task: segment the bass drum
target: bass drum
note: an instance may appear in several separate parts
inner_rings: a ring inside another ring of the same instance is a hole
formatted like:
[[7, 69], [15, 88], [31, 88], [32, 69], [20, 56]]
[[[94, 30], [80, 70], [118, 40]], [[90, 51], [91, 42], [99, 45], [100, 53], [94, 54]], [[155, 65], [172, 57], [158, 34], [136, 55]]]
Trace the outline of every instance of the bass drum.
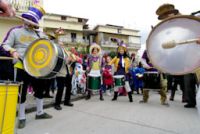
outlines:
[[164, 49], [162, 46], [164, 42], [165, 43], [173, 40], [176, 42], [183, 41], [191, 39], [199, 38], [200, 36], [200, 19], [196, 17], [192, 16], [187, 16], [183, 15], [185, 16], [178, 16], [172, 17], [161, 22], [154, 27], [150, 33], [147, 40], [147, 53], [149, 57], [151, 62], [154, 66], [154, 67], [163, 72], [176, 75], [180, 75], [189, 73], [194, 72], [199, 66], [200, 68], [200, 46], [195, 43], [186, 44], [177, 46], [173, 48]]
[[26, 51], [25, 56], [23, 61], [24, 65], [24, 67], [27, 73], [32, 76], [38, 78], [48, 79], [49, 78], [55, 77], [64, 65], [65, 61], [65, 56], [66, 56], [62, 48], [50, 41], [51, 40], [41, 38], [36, 40], [30, 45]]

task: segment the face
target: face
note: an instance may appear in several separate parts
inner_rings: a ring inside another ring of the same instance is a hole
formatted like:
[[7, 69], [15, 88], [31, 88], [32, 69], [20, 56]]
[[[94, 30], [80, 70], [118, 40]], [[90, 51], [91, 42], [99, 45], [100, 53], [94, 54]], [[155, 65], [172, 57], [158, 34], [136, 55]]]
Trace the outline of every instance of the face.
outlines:
[[94, 55], [97, 55], [98, 51], [97, 47], [96, 49], [95, 47], [92, 51], [93, 56]]
[[107, 64], [108, 63], [111, 61], [111, 57], [107, 57], [106, 60]]
[[119, 52], [120, 54], [124, 54], [124, 52], [125, 52], [123, 47], [119, 47]]

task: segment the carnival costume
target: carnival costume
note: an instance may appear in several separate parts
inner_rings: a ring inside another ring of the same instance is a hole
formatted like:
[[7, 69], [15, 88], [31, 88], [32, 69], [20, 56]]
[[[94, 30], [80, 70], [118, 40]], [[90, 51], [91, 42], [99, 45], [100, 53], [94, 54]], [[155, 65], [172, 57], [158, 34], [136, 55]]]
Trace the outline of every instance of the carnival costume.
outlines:
[[[122, 42], [118, 44], [120, 46], [117, 48], [117, 52], [118, 52], [116, 57], [115, 57], [111, 60], [110, 64], [114, 64], [115, 70], [114, 76], [115, 75], [123, 75], [125, 79], [125, 88], [128, 94], [129, 100], [130, 102], [134, 101], [132, 100], [132, 96], [131, 89], [129, 83], [129, 76], [128, 74], [130, 66], [130, 61], [126, 53], [127, 51], [126, 44], [125, 44]], [[114, 98], [112, 99], [113, 101], [117, 100], [118, 94], [119, 86], [116, 86], [115, 84], [114, 91]], [[121, 52], [120, 54], [120, 49], [123, 49], [124, 50], [123, 55]]]

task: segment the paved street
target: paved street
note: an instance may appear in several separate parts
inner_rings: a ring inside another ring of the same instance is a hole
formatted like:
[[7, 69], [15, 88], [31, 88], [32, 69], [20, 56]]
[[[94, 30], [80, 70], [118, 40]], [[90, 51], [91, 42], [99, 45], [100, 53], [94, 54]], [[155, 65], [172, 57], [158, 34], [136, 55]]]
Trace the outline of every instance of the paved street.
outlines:
[[160, 105], [159, 96], [156, 92], [150, 92], [150, 99], [148, 104], [140, 104], [139, 101], [142, 97], [142, 95], [134, 95], [134, 103], [128, 103], [128, 97], [119, 97], [118, 101], [114, 102], [110, 101], [112, 97], [108, 96], [105, 96], [105, 101], [99, 101], [99, 96], [93, 96], [91, 100], [87, 101], [83, 99], [78, 101], [74, 102], [75, 106], [72, 108], [63, 106], [63, 111], [57, 111], [52, 108], [44, 109], [46, 111], [54, 116], [52, 120], [34, 120], [35, 112], [27, 115], [27, 126], [23, 129], [17, 130], [17, 134], [200, 134], [200, 128], [199, 126], [200, 122], [200, 117], [198, 117], [196, 109], [187, 109], [183, 107], [184, 103], [181, 103], [181, 95], [179, 94], [175, 96], [175, 101], [170, 103], [169, 107]]

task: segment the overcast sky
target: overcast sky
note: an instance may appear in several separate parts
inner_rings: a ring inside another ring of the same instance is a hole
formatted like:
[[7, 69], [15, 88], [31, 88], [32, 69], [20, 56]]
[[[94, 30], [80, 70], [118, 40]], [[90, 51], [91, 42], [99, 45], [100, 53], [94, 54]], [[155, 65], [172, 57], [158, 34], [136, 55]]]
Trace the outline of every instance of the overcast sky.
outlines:
[[161, 4], [168, 3], [174, 4], [177, 9], [183, 14], [190, 14], [190, 13], [195, 11], [200, 10], [200, 0], [43, 0], [44, 2], [44, 8], [47, 12], [67, 15], [85, 18], [89, 19], [89, 20], [88, 24], [92, 26], [100, 24], [106, 24], [121, 25], [127, 28], [131, 28], [141, 30], [140, 34], [142, 37], [142, 44], [146, 42], [145, 41], [151, 28], [151, 25], [155, 26], [159, 21], [157, 20], [157, 16], [155, 13], [156, 10]]

